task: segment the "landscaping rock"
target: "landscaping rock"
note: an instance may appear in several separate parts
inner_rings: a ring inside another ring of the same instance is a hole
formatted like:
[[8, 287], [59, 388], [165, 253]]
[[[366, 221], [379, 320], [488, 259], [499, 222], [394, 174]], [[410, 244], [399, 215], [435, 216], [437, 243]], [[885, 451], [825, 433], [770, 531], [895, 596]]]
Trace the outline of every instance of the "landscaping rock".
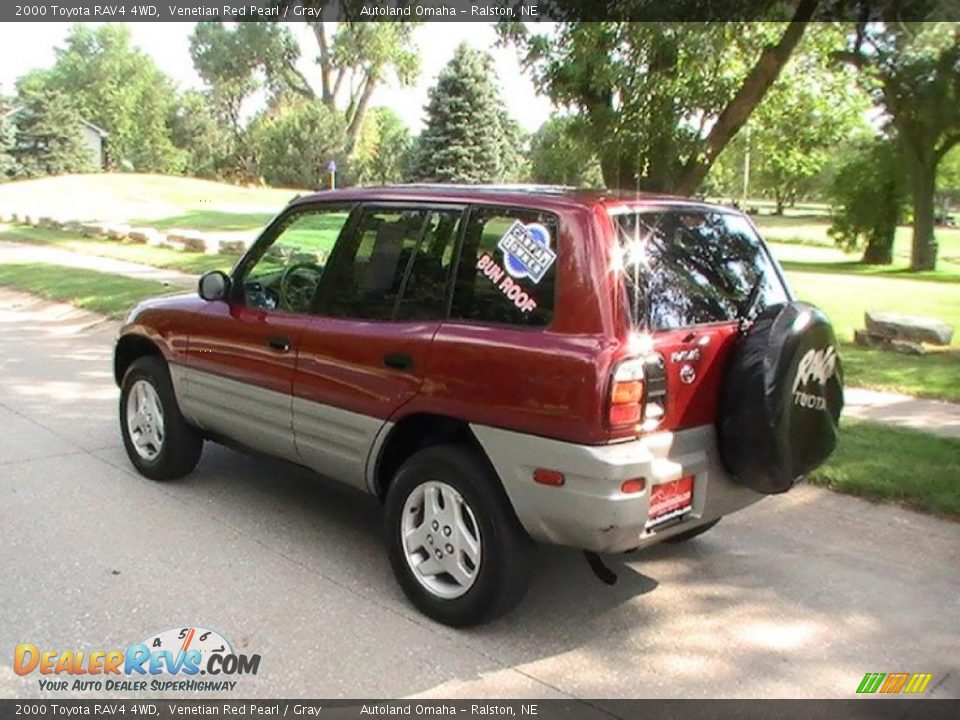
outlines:
[[854, 340], [855, 344], [862, 347], [892, 352], [907, 355], [923, 355], [925, 351], [921, 343], [908, 340], [901, 340], [871, 333], [867, 330], [854, 330]]
[[47, 216], [42, 216], [36, 221], [36, 226], [42, 228], [49, 228], [53, 227], [53, 219]]
[[224, 254], [235, 255], [241, 255], [247, 250], [247, 244], [242, 240], [219, 240], [219, 252]]
[[204, 236], [197, 233], [189, 233], [183, 235], [183, 250], [190, 252], [206, 252], [207, 248], [207, 240]]
[[171, 249], [181, 250], [185, 250], [185, 238], [182, 234], [175, 232], [166, 234], [165, 246]]
[[107, 237], [112, 240], [123, 241], [129, 239], [129, 234], [131, 229], [129, 226], [122, 224], [115, 224], [107, 226]]
[[164, 236], [156, 230], [152, 228], [131, 228], [128, 234], [130, 242], [141, 243], [151, 245], [157, 245]]
[[895, 340], [901, 340], [916, 343], [928, 343], [936, 345], [946, 346], [951, 343], [954, 331], [952, 326], [942, 321], [932, 318], [895, 313], [867, 311], [865, 315], [866, 330], [871, 334]]
[[85, 237], [98, 237], [102, 235], [101, 230], [101, 226], [95, 223], [82, 223], [80, 226], [80, 230]]

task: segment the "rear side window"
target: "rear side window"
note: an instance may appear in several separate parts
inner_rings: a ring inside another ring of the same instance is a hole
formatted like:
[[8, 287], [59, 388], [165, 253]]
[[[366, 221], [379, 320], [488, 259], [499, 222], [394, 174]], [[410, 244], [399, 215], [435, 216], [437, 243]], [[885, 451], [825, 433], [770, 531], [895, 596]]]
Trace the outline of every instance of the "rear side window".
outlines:
[[455, 319], [536, 327], [548, 325], [553, 318], [557, 254], [556, 245], [558, 222], [554, 215], [534, 211], [497, 208], [474, 208], [469, 214], [457, 272], [450, 317]]
[[324, 301], [321, 306], [324, 314], [334, 317], [383, 320], [392, 319], [396, 302], [402, 290], [402, 283], [418, 246], [428, 211], [364, 208], [355, 231], [338, 245], [323, 279]]
[[736, 214], [692, 209], [617, 214], [613, 219], [618, 232], [620, 258], [634, 323], [655, 330], [665, 330], [700, 324], [733, 321], [746, 311], [752, 295], [756, 297], [754, 308], [758, 310], [788, 300], [787, 291], [752, 227], [744, 218]]

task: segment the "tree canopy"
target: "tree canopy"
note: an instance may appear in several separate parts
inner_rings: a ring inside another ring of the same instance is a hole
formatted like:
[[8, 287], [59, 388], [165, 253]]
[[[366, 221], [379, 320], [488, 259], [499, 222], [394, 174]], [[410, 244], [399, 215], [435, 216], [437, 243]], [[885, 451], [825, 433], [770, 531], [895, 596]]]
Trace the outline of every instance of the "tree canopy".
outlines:
[[27, 84], [40, 85], [70, 98], [72, 105], [84, 120], [94, 123], [109, 133], [108, 156], [113, 166], [128, 165], [140, 171], [155, 172], [175, 172], [181, 169], [184, 159], [171, 140], [167, 123], [176, 101], [174, 85], [145, 52], [131, 45], [129, 28], [118, 24], [89, 25], [77, 24], [72, 27], [63, 47], [56, 51], [57, 58], [53, 67], [32, 77]]
[[839, 55], [859, 69], [861, 81], [887, 113], [890, 130], [897, 135], [903, 159], [909, 171], [914, 220], [911, 259], [911, 268], [915, 270], [932, 270], [936, 267], [937, 245], [934, 234], [936, 174], [939, 163], [953, 147], [960, 143], [960, 23], [932, 22], [863, 23], [851, 40], [852, 47]]
[[606, 184], [611, 187], [636, 188], [690, 194], [697, 188], [720, 153], [743, 125], [773, 85], [804, 32], [818, 0], [800, 0], [789, 23], [750, 23], [664, 22], [654, 23], [573, 21], [559, 24], [554, 32], [533, 30], [523, 23], [502, 23], [501, 36], [521, 48], [526, 66], [532, 69], [535, 82], [559, 107], [571, 109], [585, 118], [588, 139], [598, 150]]

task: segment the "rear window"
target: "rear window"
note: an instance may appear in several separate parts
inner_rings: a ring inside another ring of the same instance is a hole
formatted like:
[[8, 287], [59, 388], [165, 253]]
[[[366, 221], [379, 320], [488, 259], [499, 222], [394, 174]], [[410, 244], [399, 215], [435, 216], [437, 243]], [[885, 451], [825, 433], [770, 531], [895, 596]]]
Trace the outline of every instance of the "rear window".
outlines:
[[700, 324], [733, 321], [746, 311], [752, 294], [756, 295], [755, 311], [788, 300], [787, 291], [755, 232], [745, 218], [732, 213], [694, 209], [671, 209], [620, 214], [613, 216], [618, 235], [620, 268], [624, 275], [631, 311], [635, 325], [656, 330], [666, 330]]

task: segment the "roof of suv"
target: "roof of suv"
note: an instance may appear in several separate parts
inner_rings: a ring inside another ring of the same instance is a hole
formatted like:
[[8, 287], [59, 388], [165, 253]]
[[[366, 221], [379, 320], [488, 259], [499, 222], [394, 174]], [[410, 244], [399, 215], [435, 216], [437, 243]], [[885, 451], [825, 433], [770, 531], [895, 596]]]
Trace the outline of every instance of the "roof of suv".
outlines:
[[[678, 204], [704, 206], [708, 204], [696, 199], [631, 191], [605, 190], [546, 185], [469, 185], [447, 184], [404, 184], [396, 185], [361, 187], [322, 191], [307, 195], [297, 196], [292, 202], [297, 204], [309, 202], [339, 200], [350, 202], [365, 200], [434, 202], [439, 200], [450, 202], [475, 202], [484, 201], [493, 203], [524, 206], [532, 202], [540, 206], [573, 207], [591, 206], [597, 204], [614, 205], [620, 203]], [[730, 210], [714, 205], [718, 209]]]

